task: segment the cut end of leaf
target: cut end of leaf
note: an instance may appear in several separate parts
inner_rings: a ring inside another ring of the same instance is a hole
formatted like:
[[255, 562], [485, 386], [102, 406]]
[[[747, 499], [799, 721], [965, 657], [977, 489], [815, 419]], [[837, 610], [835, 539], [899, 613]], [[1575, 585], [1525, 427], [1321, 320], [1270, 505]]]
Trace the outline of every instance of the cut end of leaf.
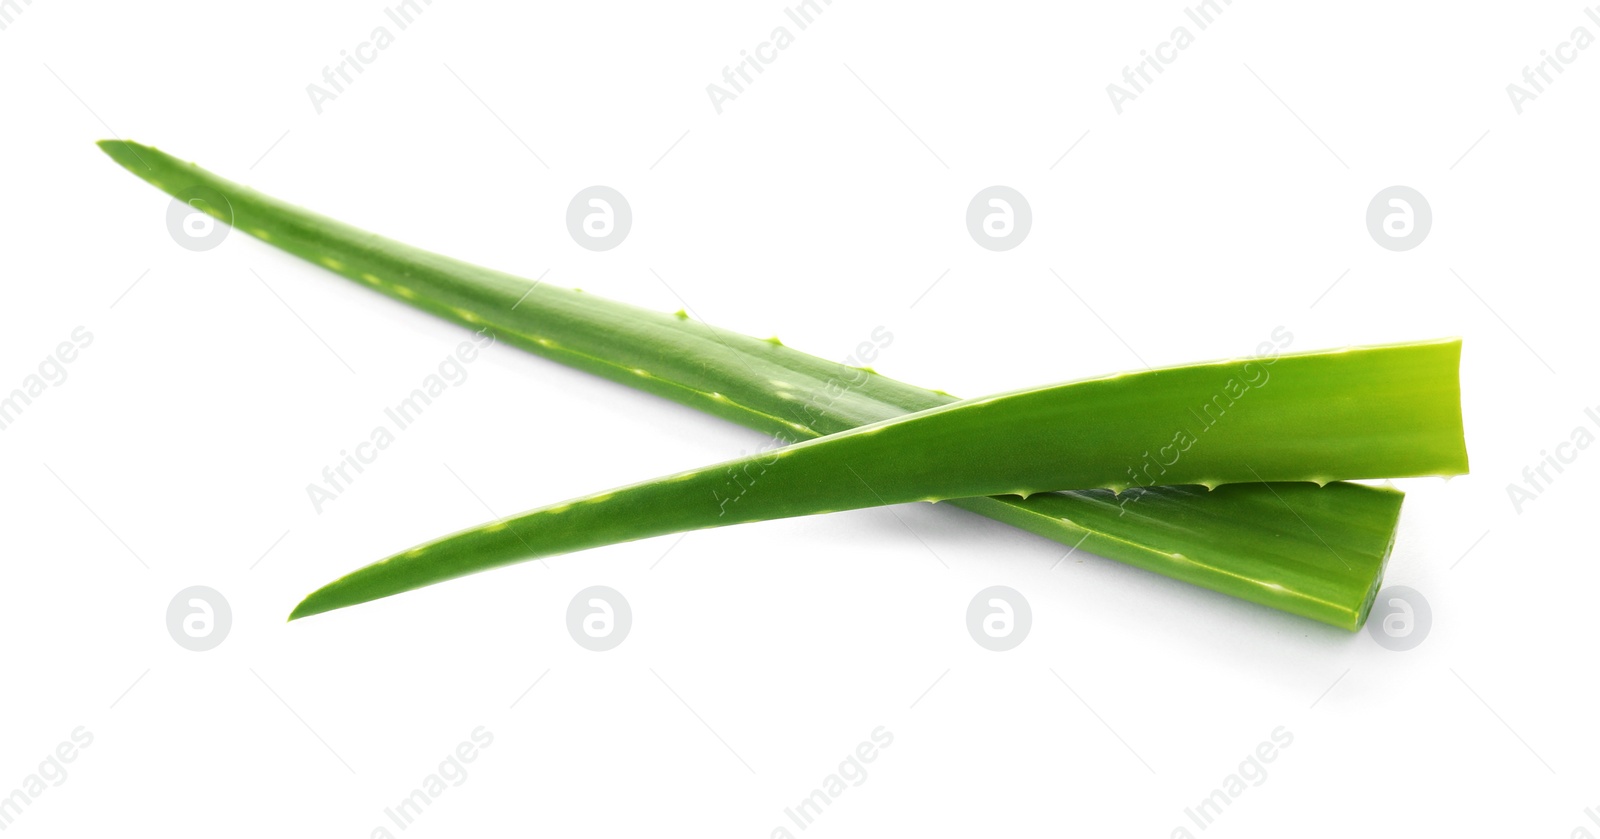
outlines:
[[1395, 546], [1398, 534], [1398, 523], [1400, 508], [1404, 495], [1397, 491], [1393, 523], [1389, 529], [1389, 537], [1387, 545], [1378, 560], [1376, 571], [1372, 576], [1370, 585], [1365, 596], [1353, 617], [1353, 622], [1345, 627], [1353, 632], [1359, 631], [1365, 624], [1375, 603], [1376, 598], [1382, 586], [1387, 567]]

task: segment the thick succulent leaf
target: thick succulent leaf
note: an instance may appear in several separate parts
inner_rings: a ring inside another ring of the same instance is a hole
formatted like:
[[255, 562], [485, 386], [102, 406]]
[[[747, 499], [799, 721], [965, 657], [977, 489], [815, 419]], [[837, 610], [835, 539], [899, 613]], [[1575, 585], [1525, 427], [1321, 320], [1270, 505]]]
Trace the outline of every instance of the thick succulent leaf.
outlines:
[[1073, 489], [1124, 489], [1134, 468], [1174, 483], [1210, 486], [1240, 482], [1314, 481], [1462, 474], [1467, 470], [1458, 388], [1459, 341], [1451, 340], [1285, 355], [1269, 366], [1250, 359], [1143, 371], [962, 401], [763, 453], [566, 501], [445, 537], [356, 571], [308, 596], [293, 613], [294, 618], [383, 597], [509, 563], [682, 531], [898, 503]]
[[[541, 284], [413, 248], [279, 201], [145, 145], [105, 140], [101, 148], [131, 172], [176, 197], [192, 200], [245, 232], [407, 304], [475, 329], [489, 328], [501, 342], [703, 410], [790, 443], [953, 402], [955, 397], [801, 353], [772, 340], [761, 340], [549, 284]], [[1069, 546], [1347, 629], [1361, 625], [1392, 543], [1402, 495], [1396, 490], [1352, 484], [1235, 485], [1211, 493], [1183, 487], [1151, 486], [1137, 492], [1137, 504], [1095, 491], [954, 500], [951, 504], [1022, 528]]]

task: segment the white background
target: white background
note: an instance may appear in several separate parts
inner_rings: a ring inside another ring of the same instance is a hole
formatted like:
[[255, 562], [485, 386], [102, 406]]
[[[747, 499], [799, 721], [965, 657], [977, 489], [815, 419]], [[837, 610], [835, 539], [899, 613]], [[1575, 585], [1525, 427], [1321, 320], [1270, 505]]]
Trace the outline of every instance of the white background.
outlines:
[[[1588, 450], [1519, 514], [1506, 490], [1600, 406], [1594, 355], [1597, 47], [1586, 50], [1518, 116], [1505, 88], [1588, 20], [1580, 4], [1233, 4], [1203, 33], [1173, 4], [918, 6], [837, 0], [719, 116], [705, 88], [786, 20], [782, 3], [501, 5], [437, 0], [319, 116], [305, 88], [388, 20], [376, 3], [79, 3], [33, 0], [0, 33], [1, 389], [14, 388], [79, 325], [95, 341], [0, 437], [6, 543], [0, 581], [0, 795], [10, 791], [80, 725], [95, 739], [7, 829], [19, 837], [127, 833], [365, 836], [478, 725], [495, 739], [406, 835], [769, 835], [795, 806], [879, 725], [895, 739], [805, 835], [1298, 835], [1570, 835], [1600, 801], [1593, 706], [1596, 568], [1592, 534], [1600, 451]], [[488, 517], [752, 451], [762, 436], [504, 347], [493, 349], [320, 516], [305, 491], [467, 334], [238, 234], [204, 254], [178, 248], [164, 227], [168, 198], [106, 160], [91, 141], [113, 135], [140, 140], [334, 217], [461, 258], [667, 311], [687, 305], [707, 321], [841, 360], [881, 325], [895, 337], [873, 366], [893, 377], [970, 396], [1114, 371], [1245, 354], [1280, 325], [1302, 350], [1460, 334], [1471, 476], [1412, 481], [1387, 583], [1415, 587], [1432, 606], [1430, 634], [1409, 653], [1083, 554], [953, 509], [922, 505], [696, 532], [513, 567], [294, 624], [283, 619], [303, 594], [353, 567]], [[614, 186], [632, 203], [633, 233], [608, 253], [579, 249], [563, 223], [568, 199], [592, 183]], [[581, 650], [564, 628], [567, 601], [588, 585], [614, 586], [632, 603], [633, 633], [608, 653]], [[1030, 237], [1006, 253], [979, 249], [963, 227], [967, 201], [992, 183], [1017, 188], [1033, 207]], [[1033, 632], [1015, 651], [990, 653], [966, 634], [967, 602], [988, 585], [1011, 585], [1032, 603]], [[209, 653], [180, 649], [163, 624], [169, 599], [191, 584], [215, 587], [232, 604], [232, 633]], [[1394, 183], [1416, 187], [1433, 207], [1432, 233], [1406, 253], [1379, 248], [1364, 226], [1368, 200]], [[1185, 816], [1281, 725], [1294, 741], [1204, 832]], [[1182, 24], [1196, 41], [1118, 116], [1105, 88]]]

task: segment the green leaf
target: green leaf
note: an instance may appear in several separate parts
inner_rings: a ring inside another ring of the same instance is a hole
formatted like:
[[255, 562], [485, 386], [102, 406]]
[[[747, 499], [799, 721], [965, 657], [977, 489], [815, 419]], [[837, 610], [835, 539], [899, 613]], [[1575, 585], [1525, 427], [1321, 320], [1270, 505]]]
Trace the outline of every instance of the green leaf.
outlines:
[[[953, 402], [955, 398], [690, 320], [685, 313], [663, 314], [474, 266], [383, 238], [261, 194], [150, 147], [123, 141], [102, 141], [101, 148], [128, 170], [174, 196], [206, 188], [229, 203], [219, 215], [245, 232], [403, 302], [475, 329], [488, 328], [500, 341], [793, 442]], [[1025, 529], [1077, 550], [1094, 553], [1271, 607], [1350, 629], [1360, 626], [1392, 545], [1402, 495], [1391, 489], [1360, 485], [1240, 484], [1209, 492], [1160, 485], [1139, 490], [1136, 503], [1097, 491], [953, 500], [951, 504]]]
[[1462, 474], [1467, 468], [1458, 392], [1459, 341], [1449, 340], [1287, 355], [1269, 364], [1253, 360], [1219, 362], [1130, 373], [958, 402], [763, 453], [566, 501], [455, 534], [365, 567], [314, 592], [295, 609], [291, 619], [364, 602], [510, 563], [654, 536], [719, 526], [909, 502], [1012, 494], [1025, 496], [1056, 489], [1125, 489], [1137, 469], [1170, 483], [1213, 486], [1238, 482], [1310, 481]]

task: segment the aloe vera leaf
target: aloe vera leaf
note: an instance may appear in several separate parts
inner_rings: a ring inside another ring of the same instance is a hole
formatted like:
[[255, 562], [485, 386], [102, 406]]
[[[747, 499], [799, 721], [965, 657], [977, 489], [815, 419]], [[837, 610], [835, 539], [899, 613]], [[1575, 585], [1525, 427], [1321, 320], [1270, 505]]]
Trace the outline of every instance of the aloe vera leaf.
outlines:
[[[566, 501], [451, 535], [361, 569], [310, 594], [291, 615], [300, 617], [382, 597], [510, 563], [659, 535], [726, 525], [908, 502], [1007, 494], [1028, 495], [1057, 488], [1120, 488], [1126, 463], [1153, 447], [1178, 446], [1163, 474], [1178, 483], [1210, 486], [1243, 481], [1292, 481], [1463, 474], [1467, 468], [1459, 405], [1458, 377], [1459, 341], [1449, 340], [1282, 356], [1267, 377], [1258, 362], [1220, 362], [1137, 372], [962, 401], [759, 454]], [[1254, 367], [1263, 373], [1257, 389], [1243, 393], [1214, 422], [1191, 412]], [[727, 495], [730, 476], [742, 492]]]
[[[805, 439], [953, 401], [952, 397], [793, 351], [786, 347], [671, 316], [473, 266], [379, 237], [260, 194], [147, 146], [107, 140], [100, 147], [131, 172], [176, 196], [207, 188], [226, 199], [218, 217], [262, 239], [393, 297], [472, 328], [491, 324], [497, 338], [541, 355], [680, 402], [787, 440]], [[1394, 490], [1359, 485], [1241, 484], [1210, 492], [1159, 486], [1139, 490], [1134, 504], [1099, 491], [953, 500], [953, 504], [1081, 549], [1271, 607], [1347, 628], [1359, 627], [1388, 556], [1402, 495]]]

